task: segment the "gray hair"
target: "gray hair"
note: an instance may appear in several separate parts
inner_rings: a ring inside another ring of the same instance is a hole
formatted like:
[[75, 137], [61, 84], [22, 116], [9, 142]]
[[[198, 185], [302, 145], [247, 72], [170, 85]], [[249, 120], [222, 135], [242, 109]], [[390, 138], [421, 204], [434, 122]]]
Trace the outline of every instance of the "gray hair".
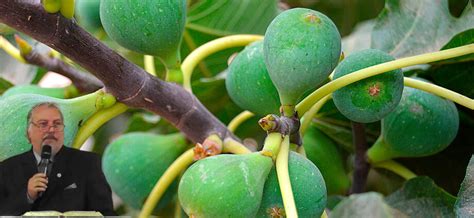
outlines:
[[31, 121], [31, 117], [34, 110], [39, 107], [44, 106], [48, 107], [49, 108], [54, 108], [58, 110], [60, 114], [61, 120], [64, 121], [64, 118], [62, 113], [59, 107], [56, 103], [50, 102], [41, 102], [43, 103], [39, 103], [33, 106], [28, 113], [27, 118], [27, 125], [28, 127]]

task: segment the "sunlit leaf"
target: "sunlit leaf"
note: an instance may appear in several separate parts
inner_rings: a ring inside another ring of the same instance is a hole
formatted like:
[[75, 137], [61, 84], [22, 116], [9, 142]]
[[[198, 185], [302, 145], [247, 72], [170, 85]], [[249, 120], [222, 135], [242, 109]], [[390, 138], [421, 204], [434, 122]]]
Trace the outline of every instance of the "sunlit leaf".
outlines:
[[385, 51], [398, 58], [424, 53], [438, 51], [455, 35], [468, 29], [474, 28], [474, 12], [472, 4], [468, 3], [462, 15], [458, 18], [452, 16], [449, 11], [448, 4], [448, 0], [387, 0], [384, 9], [377, 19], [377, 22], [373, 29], [371, 47]]

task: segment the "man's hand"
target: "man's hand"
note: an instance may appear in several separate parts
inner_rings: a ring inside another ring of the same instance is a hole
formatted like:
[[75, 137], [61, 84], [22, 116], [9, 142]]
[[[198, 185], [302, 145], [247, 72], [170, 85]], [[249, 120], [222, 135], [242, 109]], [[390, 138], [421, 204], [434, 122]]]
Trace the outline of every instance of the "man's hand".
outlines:
[[43, 192], [46, 190], [48, 181], [46, 175], [43, 173], [38, 173], [34, 175], [28, 180], [28, 193], [27, 193], [29, 198], [34, 201], [35, 200], [38, 198], [38, 194], [39, 192]]

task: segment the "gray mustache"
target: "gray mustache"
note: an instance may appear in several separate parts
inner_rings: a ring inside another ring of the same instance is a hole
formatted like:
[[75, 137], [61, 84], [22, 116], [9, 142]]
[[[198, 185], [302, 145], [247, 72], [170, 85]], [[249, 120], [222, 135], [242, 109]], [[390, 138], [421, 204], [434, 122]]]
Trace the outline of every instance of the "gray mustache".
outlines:
[[57, 138], [52, 135], [48, 135], [44, 137], [43, 140], [43, 141], [48, 139], [57, 140]]

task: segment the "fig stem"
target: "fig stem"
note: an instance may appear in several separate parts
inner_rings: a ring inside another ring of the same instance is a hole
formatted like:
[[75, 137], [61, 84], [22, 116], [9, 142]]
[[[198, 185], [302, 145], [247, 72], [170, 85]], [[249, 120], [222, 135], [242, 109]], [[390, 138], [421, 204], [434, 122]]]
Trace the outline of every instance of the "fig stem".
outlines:
[[224, 141], [223, 152], [228, 153], [240, 154], [244, 154], [251, 153], [251, 151], [246, 147], [242, 144], [235, 140], [231, 138], [226, 138]]
[[296, 151], [297, 153], [305, 157], [307, 157], [305, 150], [303, 145], [299, 146], [297, 146]]
[[83, 144], [97, 129], [110, 120], [126, 111], [129, 107], [124, 104], [116, 102], [113, 106], [108, 108], [100, 110], [92, 115], [89, 119], [87, 119], [84, 123], [79, 129], [75, 138], [72, 144], [73, 148], [79, 149]]
[[326, 102], [332, 98], [332, 95], [330, 94], [328, 95], [327, 95], [313, 105], [304, 115], [301, 120], [301, 123], [300, 132], [302, 136], [303, 137], [307, 129], [312, 122], [313, 117], [317, 114], [319, 110], [323, 107]]
[[280, 110], [281, 116], [292, 117], [294, 116], [295, 112], [295, 106], [293, 105], [281, 105]]
[[456, 57], [468, 54], [474, 53], [474, 43], [450, 49], [403, 58], [362, 69], [346, 75], [334, 80], [326, 84], [319, 88], [304, 99], [297, 105], [296, 109], [299, 115], [304, 115], [314, 103], [318, 101], [325, 96], [345, 86], [363, 79], [397, 69], [410, 66], [438, 61]]
[[390, 171], [400, 176], [406, 180], [409, 180], [417, 176], [417, 175], [407, 168], [399, 163], [396, 162], [392, 160], [386, 160], [388, 161], [376, 162], [378, 163], [373, 163], [372, 166], [376, 168], [382, 168]]
[[139, 218], [148, 218], [164, 193], [172, 182], [176, 179], [179, 174], [183, 171], [190, 165], [193, 163], [194, 152], [193, 149], [189, 149], [177, 158], [168, 168], [163, 174], [153, 188], [145, 202], [139, 215]]
[[156, 76], [156, 71], [154, 61], [154, 56], [148, 55], [144, 55], [144, 65], [145, 71], [149, 73], [154, 76]]
[[472, 110], [474, 110], [474, 99], [469, 98], [456, 92], [450, 90], [437, 85], [422, 81], [406, 77], [404, 79], [404, 84], [407, 86], [428, 92], [439, 96], [450, 100], [458, 104], [466, 107]]
[[321, 216], [321, 218], [328, 218], [328, 216], [326, 212], [326, 210], [324, 210]]
[[[190, 51], [194, 51], [197, 47], [197, 46], [192, 37], [187, 29], [185, 29], [183, 33], [183, 39], [184, 41], [187, 45], [189, 47]], [[202, 74], [206, 77], [212, 77], [212, 74], [205, 63], [204, 62], [200, 62], [198, 65], [199, 68]]]
[[230, 132], [234, 133], [237, 128], [244, 122], [250, 118], [254, 116], [254, 115], [252, 112], [248, 111], [243, 111], [232, 119], [227, 126]]
[[294, 218], [298, 217], [296, 206], [292, 190], [291, 183], [289, 175], [288, 166], [289, 148], [290, 144], [289, 140], [289, 136], [285, 136], [281, 144], [279, 153], [278, 153], [276, 161], [276, 168], [278, 180], [280, 188], [286, 215], [290, 218]]
[[[41, 54], [35, 49], [31, 47], [28, 43], [17, 35], [15, 36], [16, 41], [20, 48], [19, 50], [11, 44], [4, 37], [0, 36], [0, 48], [2, 48], [11, 56], [21, 62], [45, 68], [46, 70], [55, 72], [64, 76], [70, 79], [80, 92], [85, 93], [90, 93], [96, 91], [104, 86], [101, 81], [89, 74], [80, 71], [70, 66], [71, 61], [68, 60], [70, 63], [63, 62], [60, 58], [61, 58], [61, 54], [54, 50], [51, 50], [50, 56], [48, 56]], [[20, 56], [16, 57], [17, 53]]]
[[1, 48], [9, 55], [15, 59], [23, 63], [26, 63], [26, 60], [21, 56], [20, 51], [7, 40], [2, 36], [0, 36], [0, 48]]
[[249, 43], [263, 39], [263, 36], [259, 35], [232, 35], [230, 36], [222, 37], [206, 43], [202, 45], [188, 55], [182, 63], [181, 68], [183, 75], [183, 88], [192, 93], [191, 80], [191, 76], [194, 69], [197, 65], [200, 62], [210, 55], [219, 51], [230, 48], [244, 46], [248, 45]]
[[265, 139], [263, 149], [259, 152], [263, 155], [271, 157], [274, 161], [277, 159], [277, 155], [278, 155], [281, 148], [282, 138], [282, 134], [278, 132], [270, 132]]

